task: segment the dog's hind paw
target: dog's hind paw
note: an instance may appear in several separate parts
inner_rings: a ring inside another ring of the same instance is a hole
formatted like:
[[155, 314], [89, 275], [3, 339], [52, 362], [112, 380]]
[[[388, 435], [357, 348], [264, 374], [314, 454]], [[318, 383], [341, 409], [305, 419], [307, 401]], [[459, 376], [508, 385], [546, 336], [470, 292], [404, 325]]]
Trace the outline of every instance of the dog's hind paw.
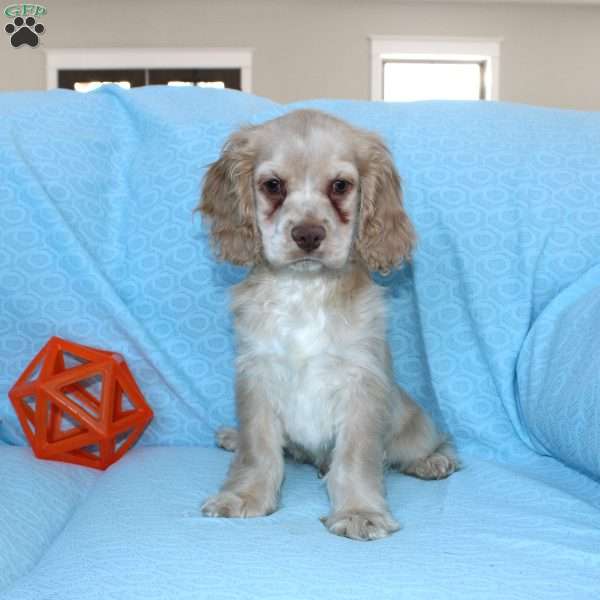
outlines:
[[460, 469], [460, 464], [453, 447], [449, 444], [445, 444], [426, 458], [418, 459], [403, 470], [404, 473], [428, 480], [437, 480], [445, 478]]
[[217, 444], [220, 447], [226, 450], [234, 452], [237, 449], [238, 437], [239, 434], [237, 429], [224, 427], [218, 430], [215, 435]]

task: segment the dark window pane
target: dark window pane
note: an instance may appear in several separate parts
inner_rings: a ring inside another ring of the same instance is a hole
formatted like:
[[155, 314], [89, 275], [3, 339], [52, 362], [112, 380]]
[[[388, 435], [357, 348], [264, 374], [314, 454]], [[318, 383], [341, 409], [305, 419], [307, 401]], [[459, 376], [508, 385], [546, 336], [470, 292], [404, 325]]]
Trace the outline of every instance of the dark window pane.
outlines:
[[58, 77], [58, 88], [75, 89], [75, 83], [85, 83], [97, 81], [104, 82], [111, 82], [128, 81], [132, 87], [137, 87], [145, 85], [145, 71], [142, 69], [99, 69], [89, 70], [59, 70]]
[[181, 82], [188, 82], [195, 84], [202, 82], [223, 82], [226, 88], [241, 90], [241, 73], [240, 69], [148, 69], [148, 84], [167, 84], [174, 81]]

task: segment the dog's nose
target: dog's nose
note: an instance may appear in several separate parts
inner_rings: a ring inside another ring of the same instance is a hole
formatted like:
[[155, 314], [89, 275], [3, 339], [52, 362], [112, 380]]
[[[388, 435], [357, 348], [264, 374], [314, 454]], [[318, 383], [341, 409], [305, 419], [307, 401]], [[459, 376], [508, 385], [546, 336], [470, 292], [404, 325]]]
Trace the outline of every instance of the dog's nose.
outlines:
[[324, 227], [319, 225], [297, 225], [291, 231], [291, 235], [293, 239], [300, 248], [306, 252], [310, 252], [318, 248], [321, 243], [326, 236], [326, 232]]

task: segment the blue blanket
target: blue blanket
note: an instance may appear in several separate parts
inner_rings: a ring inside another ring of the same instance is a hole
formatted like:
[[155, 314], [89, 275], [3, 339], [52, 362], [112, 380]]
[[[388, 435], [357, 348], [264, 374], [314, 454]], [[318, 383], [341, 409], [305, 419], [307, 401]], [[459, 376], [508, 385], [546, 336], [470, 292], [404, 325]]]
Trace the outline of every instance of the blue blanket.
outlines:
[[522, 417], [522, 430], [533, 448], [543, 454], [554, 456], [600, 480], [600, 265], [598, 265], [557, 295], [533, 324], [524, 342], [517, 364], [517, 392], [518, 408]]
[[[305, 102], [284, 107], [260, 98], [229, 91], [150, 87], [129, 92], [109, 87], [87, 96], [63, 91], [1, 96], [0, 293], [0, 438], [13, 445], [25, 442], [5, 392], [51, 334], [124, 353], [156, 416], [140, 443], [147, 445], [211, 445], [214, 427], [233, 422], [232, 333], [227, 303], [229, 287], [244, 276], [244, 270], [213, 261], [198, 217], [193, 216], [205, 167], [216, 158], [225, 137], [242, 123], [258, 123], [298, 107], [320, 108], [381, 134], [389, 144], [404, 182], [406, 206], [420, 238], [413, 263], [380, 282], [389, 291], [389, 330], [397, 378], [457, 441], [459, 447], [483, 457], [505, 459], [527, 456], [529, 447], [552, 454], [553, 444], [535, 444], [529, 432], [537, 414], [548, 422], [565, 417], [543, 408], [553, 391], [546, 388], [533, 413], [520, 410], [516, 364], [527, 336], [550, 303], [600, 261], [600, 115], [491, 103], [432, 103], [394, 104], [330, 101]], [[581, 416], [584, 427], [599, 427], [598, 412]], [[580, 394], [561, 391], [561, 396], [576, 404]], [[598, 320], [585, 325], [600, 336]]]
[[[600, 566], [600, 410], [600, 115], [493, 103], [382, 103], [317, 101], [285, 106], [231, 91], [149, 87], [128, 92], [108, 87], [87, 95], [64, 92], [0, 94], [0, 600], [164, 600], [253, 598], [396, 599], [596, 599]], [[376, 278], [388, 293], [390, 338], [397, 378], [457, 441], [466, 467], [445, 481], [425, 482], [390, 472], [386, 480], [390, 506], [404, 528], [389, 539], [365, 544], [329, 535], [317, 519], [328, 511], [325, 488], [308, 466], [288, 464], [280, 510], [265, 519], [234, 520], [201, 518], [198, 504], [222, 482], [231, 455], [212, 448], [214, 427], [233, 422], [233, 345], [227, 293], [246, 271], [213, 261], [198, 215], [193, 216], [203, 175], [229, 133], [244, 123], [259, 123], [298, 107], [321, 108], [381, 134], [389, 144], [404, 182], [405, 202], [420, 239], [413, 262], [391, 276]], [[27, 364], [52, 334], [124, 354], [156, 416], [137, 447], [104, 473], [64, 464], [35, 461], [27, 447], [6, 393]]]
[[[318, 519], [329, 511], [325, 485], [308, 465], [287, 464], [280, 509], [269, 517], [249, 519], [212, 519], [199, 516], [199, 501], [216, 490], [223, 479], [231, 454], [212, 448], [137, 447], [104, 473], [57, 463], [36, 462], [25, 448], [0, 447], [0, 482], [10, 477], [11, 489], [7, 499], [0, 496], [0, 517], [10, 517], [13, 526], [5, 536], [0, 522], [0, 600], [276, 600], [597, 600], [600, 565], [600, 513], [587, 502], [594, 495], [590, 479], [547, 458], [539, 458], [523, 469], [469, 458], [467, 467], [444, 481], [426, 482], [391, 472], [386, 480], [390, 506], [403, 528], [391, 537], [367, 544], [329, 534]], [[556, 486], [557, 481], [584, 494], [585, 500], [570, 496]]]

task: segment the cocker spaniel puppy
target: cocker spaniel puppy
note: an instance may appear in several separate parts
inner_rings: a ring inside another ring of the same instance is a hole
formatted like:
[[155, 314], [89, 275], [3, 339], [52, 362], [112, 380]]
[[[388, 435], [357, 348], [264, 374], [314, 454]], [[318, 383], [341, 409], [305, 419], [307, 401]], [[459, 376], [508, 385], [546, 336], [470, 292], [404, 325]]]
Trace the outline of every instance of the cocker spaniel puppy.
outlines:
[[332, 509], [324, 524], [332, 533], [360, 540], [382, 538], [400, 527], [389, 511], [384, 494], [384, 466], [425, 479], [438, 479], [450, 475], [458, 465], [452, 446], [408, 395], [395, 384], [386, 336], [386, 319], [382, 290], [372, 282], [369, 271], [389, 271], [410, 255], [415, 235], [402, 204], [400, 181], [389, 152], [380, 138], [326, 114], [303, 109], [233, 134], [227, 141], [218, 160], [208, 168], [199, 208], [209, 223], [217, 256], [235, 264], [253, 267], [247, 279], [234, 288], [232, 306], [237, 337], [236, 396], [239, 430], [223, 429], [217, 435], [220, 445], [236, 452], [222, 490], [203, 504], [203, 514], [214, 517], [255, 517], [275, 512], [284, 472], [284, 450], [297, 459], [314, 463], [325, 476]]

